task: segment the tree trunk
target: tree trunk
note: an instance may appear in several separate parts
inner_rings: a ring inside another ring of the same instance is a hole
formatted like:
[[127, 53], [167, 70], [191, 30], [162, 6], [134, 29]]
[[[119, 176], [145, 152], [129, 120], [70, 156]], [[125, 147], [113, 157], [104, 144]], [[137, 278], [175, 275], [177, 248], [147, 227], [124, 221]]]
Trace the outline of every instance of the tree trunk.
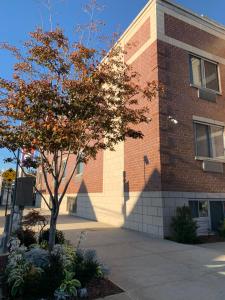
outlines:
[[51, 212], [50, 226], [49, 233], [49, 251], [53, 251], [52, 250], [55, 244], [56, 228], [57, 221], [58, 215], [58, 210], [57, 208], [53, 208]]

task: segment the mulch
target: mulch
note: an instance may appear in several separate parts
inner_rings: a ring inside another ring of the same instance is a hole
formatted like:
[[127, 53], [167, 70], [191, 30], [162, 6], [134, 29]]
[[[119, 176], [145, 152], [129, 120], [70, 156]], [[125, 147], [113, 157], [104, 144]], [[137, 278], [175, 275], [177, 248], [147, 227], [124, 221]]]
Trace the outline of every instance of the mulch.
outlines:
[[85, 299], [89, 300], [92, 300], [100, 298], [103, 298], [107, 296], [123, 293], [124, 291], [108, 279], [102, 278], [104, 279], [96, 279], [92, 280], [90, 284], [87, 286], [88, 294], [88, 298]]
[[[92, 300], [100, 298], [104, 298], [108, 296], [119, 294], [124, 292], [122, 289], [117, 286], [112, 282], [108, 279], [105, 278], [101, 279], [96, 279], [92, 280], [90, 284], [87, 287], [88, 293], [88, 297], [86, 298], [82, 298], [82, 300]], [[7, 295], [7, 290], [2, 287], [2, 290], [0, 286], [0, 288], [5, 296], [6, 297], [1, 297], [1, 292], [0, 295], [0, 299], [9, 299]], [[25, 298], [23, 297], [19, 297], [14, 300], [25, 300]], [[26, 300], [30, 300], [31, 300], [31, 297], [29, 297], [29, 299], [26, 296]], [[81, 298], [74, 298], [77, 300], [81, 300]], [[38, 299], [36, 298], [32, 298], [32, 300], [33, 300]]]
[[224, 242], [225, 242], [225, 238], [218, 235], [210, 235], [206, 236], [199, 236], [198, 238], [198, 242], [199, 244], [208, 243]]

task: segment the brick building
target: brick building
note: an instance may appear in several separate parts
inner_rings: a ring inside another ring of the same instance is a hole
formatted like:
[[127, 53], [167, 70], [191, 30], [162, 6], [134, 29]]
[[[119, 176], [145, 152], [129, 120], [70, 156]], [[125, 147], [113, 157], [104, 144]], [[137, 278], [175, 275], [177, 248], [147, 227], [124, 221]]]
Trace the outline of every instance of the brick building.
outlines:
[[[199, 226], [199, 233], [204, 234], [217, 229], [219, 223], [224, 216], [225, 199], [224, 148], [225, 102], [224, 88], [225, 82], [225, 27], [207, 18], [198, 15], [168, 0], [153, 0], [148, 3], [121, 37], [120, 41], [127, 51], [125, 60], [137, 70], [145, 81], [157, 80], [165, 85], [166, 94], [151, 102], [151, 123], [140, 128], [144, 134], [144, 140], [135, 140], [129, 139], [125, 142], [118, 145], [115, 152], [106, 151], [99, 153], [95, 161], [91, 161], [86, 165], [80, 165], [77, 173], [71, 183], [67, 194], [62, 204], [62, 211], [68, 211], [78, 216], [95, 220], [151, 234], [159, 237], [163, 237], [169, 234], [170, 222], [177, 206], [187, 205], [191, 207], [193, 217], [197, 219]], [[134, 46], [128, 48], [129, 43]]]

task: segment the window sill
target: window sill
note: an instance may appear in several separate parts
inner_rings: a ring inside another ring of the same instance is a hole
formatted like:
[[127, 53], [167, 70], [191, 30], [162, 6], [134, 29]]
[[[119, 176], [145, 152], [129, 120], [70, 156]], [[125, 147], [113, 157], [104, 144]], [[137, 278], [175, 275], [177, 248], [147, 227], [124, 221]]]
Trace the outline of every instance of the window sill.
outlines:
[[209, 161], [221, 163], [225, 163], [225, 159], [221, 159], [211, 158], [205, 157], [195, 156], [195, 160], [204, 161]]
[[222, 96], [222, 92], [218, 91], [217, 91], [210, 89], [195, 85], [195, 84], [190, 83], [190, 87], [196, 88], [197, 89], [204, 89], [214, 93], [220, 96]]

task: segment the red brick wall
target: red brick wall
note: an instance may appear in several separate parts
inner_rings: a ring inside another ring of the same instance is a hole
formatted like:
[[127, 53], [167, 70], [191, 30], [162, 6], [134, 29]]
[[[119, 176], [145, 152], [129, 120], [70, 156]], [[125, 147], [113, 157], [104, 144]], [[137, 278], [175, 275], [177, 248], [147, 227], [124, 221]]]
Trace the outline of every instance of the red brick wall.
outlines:
[[[103, 191], [103, 153], [102, 151], [97, 154], [96, 160], [91, 160], [84, 166], [84, 170], [82, 175], [74, 175], [70, 185], [69, 186], [67, 193], [98, 193]], [[74, 159], [71, 157], [70, 161], [68, 163], [67, 174], [69, 174], [70, 173], [74, 163]]]
[[[153, 120], [148, 124], [143, 124], [137, 127], [144, 133], [144, 138], [140, 140], [127, 139], [125, 143], [125, 169], [126, 179], [125, 190], [130, 192], [137, 191], [161, 190], [161, 181], [160, 174], [161, 170], [160, 165], [159, 138], [159, 108], [158, 99], [153, 100], [152, 103], [146, 103], [140, 99], [141, 106], [146, 104], [150, 106], [150, 116]], [[155, 42], [142, 54], [135, 60], [132, 66], [142, 77], [142, 81], [143, 85], [147, 81], [157, 80], [157, 43]], [[144, 156], [147, 156], [149, 163], [144, 165]]]
[[150, 18], [148, 18], [145, 22], [140, 28], [132, 37], [127, 43], [125, 46], [125, 53], [126, 51], [125, 59], [126, 61], [136, 52], [147, 42], [150, 37]]
[[[164, 83], [168, 92], [165, 98], [160, 98], [160, 124], [161, 146], [162, 178], [162, 189], [166, 191], [170, 190], [175, 191], [210, 192], [225, 192], [225, 175], [215, 173], [203, 172], [202, 167], [202, 161], [195, 161], [195, 148], [193, 124], [193, 115], [220, 121], [225, 122], [225, 90], [222, 96], [218, 96], [216, 104], [198, 98], [196, 89], [190, 86], [189, 53], [184, 50], [160, 41], [158, 41], [159, 65], [159, 80]], [[183, 30], [183, 40], [188, 41], [189, 34], [193, 36], [193, 40], [199, 41], [199, 45], [203, 45], [201, 41], [205, 39], [205, 34], [198, 31], [198, 36], [192, 26], [192, 31], [186, 33], [181, 27], [181, 33]], [[222, 88], [225, 84], [225, 66], [220, 64]], [[173, 116], [179, 121], [178, 125], [173, 125], [168, 119], [169, 114]], [[170, 26], [177, 26], [173, 20]], [[175, 28], [169, 30], [175, 32]], [[211, 48], [207, 51], [211, 52]]]
[[[76, 172], [74, 175], [68, 188], [67, 193], [67, 194], [71, 194], [79, 192], [80, 193], [99, 193], [103, 191], [103, 153], [102, 151], [97, 154], [96, 160], [91, 160], [84, 166], [84, 170], [82, 175], [76, 175]], [[68, 162], [66, 172], [66, 177], [62, 181], [61, 187], [59, 192], [62, 193], [63, 189], [64, 186], [69, 175], [72, 171], [72, 169], [75, 163], [75, 157], [71, 156]], [[53, 189], [53, 182], [52, 178], [48, 175], [48, 179], [51, 189]], [[47, 193], [47, 188], [45, 187], [44, 180], [42, 182], [42, 190], [46, 190]], [[42, 178], [43, 180], [43, 176], [42, 174]]]
[[176, 18], [170, 15], [165, 14], [165, 34], [168, 36], [198, 48], [219, 56], [224, 56], [225, 40], [219, 38], [207, 32]]

